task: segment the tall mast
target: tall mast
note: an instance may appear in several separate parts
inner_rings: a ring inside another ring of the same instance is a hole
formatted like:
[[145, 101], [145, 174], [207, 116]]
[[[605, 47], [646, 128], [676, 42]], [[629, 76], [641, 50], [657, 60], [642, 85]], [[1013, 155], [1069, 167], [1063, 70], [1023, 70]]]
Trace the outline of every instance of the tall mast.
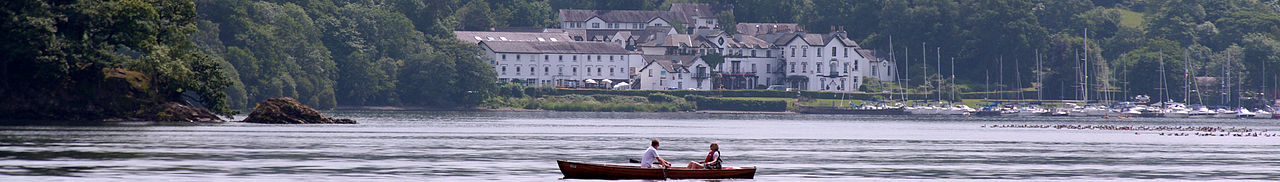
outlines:
[[955, 61], [954, 57], [951, 57], [951, 94], [950, 98], [954, 100], [956, 99], [956, 97], [955, 92], [956, 94], [955, 85], [955, 73], [954, 68], [955, 70], [954, 64], [955, 66]]
[[1084, 90], [1083, 95], [1084, 93], [1083, 99], [1087, 105], [1089, 98], [1089, 76], [1088, 72], [1089, 68], [1089, 64], [1088, 59], [1090, 56], [1088, 53], [1088, 31], [1086, 27], [1084, 30], [1083, 46], [1084, 44], [1084, 60], [1083, 66], [1084, 74]]
[[[922, 62], [922, 73], [924, 77], [922, 77], [922, 84], [926, 84], [930, 82], [932, 82], [927, 80], [928, 75], [927, 74], [927, 51], [926, 42], [922, 42], [922, 49], [921, 47], [922, 53], [922, 58], [921, 56]], [[928, 101], [927, 94], [925, 100], [926, 101]]]
[[[910, 60], [909, 58], [910, 54], [909, 50], [910, 46], [904, 46], [904, 68], [906, 76], [905, 77], [906, 79], [904, 83], [905, 83], [904, 92], [908, 93], [908, 97], [909, 96], [910, 89], [910, 65], [909, 67]], [[910, 101], [909, 98], [907, 98], [908, 103]]]
[[1023, 99], [1025, 98], [1022, 91], [1020, 90], [1023, 88], [1022, 81], [1020, 75], [1021, 75], [1020, 68], [1020, 59], [1015, 59], [1015, 79], [1016, 83], [1015, 83], [1017, 91], [1018, 98], [1016, 99]]
[[[889, 57], [890, 55], [890, 60], [893, 61], [896, 70], [897, 63], [896, 56], [894, 52], [892, 37], [891, 35], [889, 38], [890, 50]], [[907, 95], [905, 92], [905, 88], [906, 88], [904, 84], [901, 84], [903, 80], [900, 78], [899, 74], [894, 74], [894, 78], [898, 78], [898, 80], [895, 80], [903, 90], [904, 93], [903, 93], [902, 97], [904, 102], [907, 101]]]
[[1186, 104], [1190, 104], [1189, 100], [1190, 98], [1191, 93], [1191, 89], [1190, 85], [1192, 77], [1190, 75], [1189, 67], [1191, 63], [1190, 64], [1189, 57], [1189, 53], [1188, 49], [1184, 49], [1184, 88], [1186, 92], [1186, 95], [1184, 95], [1184, 103]]
[[938, 82], [938, 90], [939, 92], [937, 93], [939, 100], [939, 102], [942, 102], [942, 93], [940, 92], [942, 88], [943, 82], [943, 78], [941, 74], [940, 50], [940, 47], [936, 47], [935, 54], [936, 52], [936, 54], [935, 58], [938, 66], [937, 67], [937, 72], [939, 76], [937, 80]]
[[1161, 53], [1159, 58], [1160, 64], [1160, 92], [1160, 98], [1159, 96], [1161, 102], [1165, 101], [1166, 97], [1167, 84], [1165, 80], [1166, 79], [1165, 68], [1165, 64], [1163, 60], [1163, 51], [1161, 48]]

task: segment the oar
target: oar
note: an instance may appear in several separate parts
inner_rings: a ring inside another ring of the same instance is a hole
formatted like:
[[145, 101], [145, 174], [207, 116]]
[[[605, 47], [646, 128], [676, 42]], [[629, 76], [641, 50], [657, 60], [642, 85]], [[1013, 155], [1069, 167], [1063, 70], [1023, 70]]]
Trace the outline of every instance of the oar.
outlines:
[[[629, 163], [640, 163], [642, 162], [638, 159], [632, 158], [630, 158], [628, 159]], [[660, 162], [656, 161], [654, 161], [653, 164], [660, 164]]]

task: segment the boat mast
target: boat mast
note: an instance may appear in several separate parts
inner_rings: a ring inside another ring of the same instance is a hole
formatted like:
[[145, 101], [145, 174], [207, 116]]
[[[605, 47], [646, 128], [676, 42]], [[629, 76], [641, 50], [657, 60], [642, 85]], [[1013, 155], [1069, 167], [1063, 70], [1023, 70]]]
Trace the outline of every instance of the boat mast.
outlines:
[[938, 90], [939, 92], [937, 93], [939, 100], [940, 104], [942, 101], [942, 93], [940, 92], [942, 88], [943, 82], [943, 78], [941, 74], [940, 50], [940, 47], [936, 47], [935, 54], [936, 52], [936, 54], [935, 58], [938, 66], [937, 67], [937, 72], [939, 76], [937, 80], [938, 82]]
[[956, 91], [955, 86], [955, 73], [954, 69], [955, 69], [954, 65], [955, 65], [954, 57], [951, 57], [951, 99], [956, 100], [956, 94], [955, 96]]
[[[904, 80], [899, 76], [901, 74], [894, 74], [895, 78], [899, 78], [899, 80], [894, 81], [900, 84], [898, 85], [903, 89], [902, 96], [902, 98], [905, 105], [905, 102], [909, 101], [908, 96], [906, 92], [906, 88], [905, 84], [901, 84]], [[890, 50], [889, 57], [890, 55], [890, 60], [893, 61], [896, 70], [897, 67], [896, 62], [897, 64], [896, 56], [893, 45], [893, 39], [891, 35], [889, 38]]]
[[1036, 71], [1035, 71], [1037, 82], [1037, 100], [1043, 100], [1043, 87], [1044, 89], [1043, 79], [1040, 56], [1038, 52], [1038, 49], [1035, 50], [1036, 58]]
[[1163, 51], [1161, 48], [1161, 53], [1159, 58], [1160, 68], [1160, 98], [1159, 102], [1164, 102], [1165, 100], [1167, 87], [1166, 80], [1165, 67], [1165, 63], [1163, 60]]
[[[922, 84], [926, 84], [931, 82], [927, 80], [928, 76], [927, 71], [927, 48], [926, 46], [927, 42], [922, 42], [922, 58], [921, 56], [922, 62], [922, 73], [923, 75], [922, 80]], [[927, 102], [928, 101], [927, 94], [924, 100]]]
[[1084, 30], [1083, 47], [1084, 45], [1084, 61], [1083, 65], [1084, 65], [1083, 69], [1084, 73], [1084, 83], [1083, 81], [1084, 86], [1082, 87], [1083, 91], [1083, 99], [1087, 105], [1089, 98], [1089, 76], [1088, 72], [1089, 68], [1089, 64], [1088, 59], [1090, 56], [1088, 53], [1088, 31], [1086, 27]]

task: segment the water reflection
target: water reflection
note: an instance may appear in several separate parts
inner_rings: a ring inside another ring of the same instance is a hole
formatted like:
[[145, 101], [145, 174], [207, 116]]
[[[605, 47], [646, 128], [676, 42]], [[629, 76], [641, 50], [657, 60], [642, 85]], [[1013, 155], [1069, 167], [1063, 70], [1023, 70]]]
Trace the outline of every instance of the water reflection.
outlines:
[[74, 176], [78, 180], [197, 180], [206, 179], [281, 180], [359, 180], [458, 181], [491, 180], [544, 181], [562, 178], [553, 161], [564, 160], [625, 164], [628, 158], [638, 158], [651, 138], [663, 139], [662, 155], [672, 161], [702, 160], [708, 142], [719, 142], [727, 166], [759, 166], [757, 177], [763, 181], [829, 180], [833, 181], [898, 179], [917, 180], [1131, 180], [1135, 179], [1174, 180], [1233, 179], [1280, 180], [1280, 156], [1271, 155], [1279, 148], [1275, 138], [1208, 137], [1171, 137], [1136, 135], [1131, 131], [1062, 130], [1047, 128], [989, 128], [983, 126], [1016, 124], [1051, 125], [1200, 126], [1277, 130], [1273, 120], [1172, 120], [1150, 119], [1112, 120], [1080, 118], [998, 118], [927, 116], [923, 117], [760, 114], [531, 112], [342, 111], [329, 114], [361, 121], [359, 125], [270, 125], [235, 123], [187, 125], [136, 123], [81, 126], [13, 125], [0, 127], [0, 176], [18, 181], [42, 181], [51, 176]]

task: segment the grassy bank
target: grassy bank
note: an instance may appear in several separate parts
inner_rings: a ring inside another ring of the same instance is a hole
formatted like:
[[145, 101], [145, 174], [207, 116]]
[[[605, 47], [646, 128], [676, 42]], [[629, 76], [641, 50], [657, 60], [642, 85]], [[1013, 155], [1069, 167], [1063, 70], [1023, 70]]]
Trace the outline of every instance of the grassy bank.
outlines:
[[532, 97], [495, 97], [487, 99], [483, 104], [484, 106], [492, 109], [509, 108], [516, 108], [538, 110], [567, 111], [617, 112], [665, 112], [692, 111], [697, 107], [692, 103], [688, 102], [681, 98], [667, 95], [637, 96], [599, 95], [562, 95], [560, 96]]

